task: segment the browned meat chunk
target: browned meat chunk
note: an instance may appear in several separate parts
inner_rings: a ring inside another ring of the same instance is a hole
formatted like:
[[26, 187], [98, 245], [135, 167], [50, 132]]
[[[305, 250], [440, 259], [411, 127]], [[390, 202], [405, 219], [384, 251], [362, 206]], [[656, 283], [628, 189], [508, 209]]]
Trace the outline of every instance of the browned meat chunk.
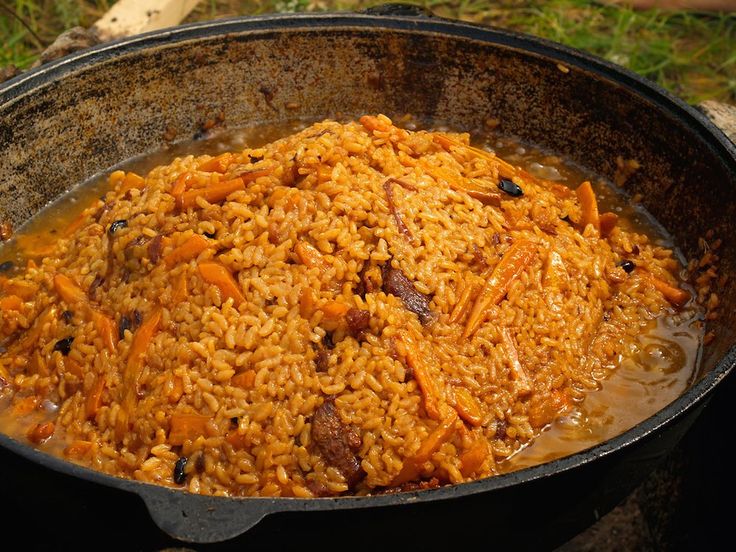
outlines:
[[386, 266], [383, 271], [383, 292], [394, 295], [400, 298], [408, 310], [416, 314], [423, 326], [431, 323], [435, 317], [429, 307], [429, 298], [417, 290], [414, 285], [401, 270]]
[[365, 310], [354, 308], [350, 308], [346, 314], [346, 321], [349, 332], [354, 338], [359, 339], [362, 337], [365, 331], [369, 327], [370, 321], [370, 313]]
[[441, 485], [440, 481], [435, 477], [428, 480], [410, 481], [397, 486], [383, 488], [373, 493], [375, 495], [396, 494], [394, 493], [416, 491], [437, 488]]
[[341, 472], [350, 488], [352, 488], [365, 477], [365, 473], [360, 464], [360, 460], [356, 454], [361, 444], [361, 439], [355, 429], [343, 423], [338, 414], [334, 401], [334, 397], [328, 397], [325, 401], [316, 411], [312, 419], [311, 436], [316, 448], [327, 464], [334, 467]]

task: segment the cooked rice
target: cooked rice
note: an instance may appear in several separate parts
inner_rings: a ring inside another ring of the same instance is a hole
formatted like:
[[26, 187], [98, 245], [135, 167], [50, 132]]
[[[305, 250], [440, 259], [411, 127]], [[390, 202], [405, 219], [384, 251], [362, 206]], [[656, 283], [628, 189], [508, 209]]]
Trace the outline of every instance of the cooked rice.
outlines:
[[[366, 494], [414, 480], [458, 483], [497, 474], [497, 463], [530, 443], [547, 424], [593, 389], [631, 352], [635, 337], [653, 326], [655, 318], [673, 310], [649, 275], [676, 286], [678, 265], [672, 253], [620, 221], [606, 240], [590, 225], [580, 228], [581, 207], [575, 193], [520, 172], [512, 179], [524, 189], [521, 198], [502, 194], [500, 205], [484, 204], [430, 170], [440, 166], [457, 182], [485, 186], [495, 194], [503, 165], [462, 146], [443, 147], [431, 132], [405, 132], [381, 116], [347, 124], [325, 121], [269, 145], [236, 153], [222, 173], [197, 169], [209, 156], [178, 158], [153, 170], [134, 187], [116, 172], [104, 200], [86, 210], [83, 221], [43, 261], [16, 278], [36, 291], [17, 310], [0, 313], [0, 336], [22, 335], [0, 357], [0, 375], [12, 384], [15, 406], [28, 396], [58, 404], [53, 437], [68, 458], [107, 473], [207, 494], [238, 496], [309, 496], [347, 493]], [[533, 244], [533, 255], [498, 304], [492, 304], [477, 331], [463, 338], [467, 315], [452, 323], [449, 317], [467, 285], [483, 285], [480, 274], [521, 241]], [[346, 476], [313, 441], [312, 418], [328, 396], [333, 398], [342, 425], [360, 436], [355, 452], [365, 476], [351, 488]], [[211, 186], [256, 169], [265, 170], [244, 188], [213, 204], [198, 196], [191, 207], [178, 209], [172, 192], [180, 176], [189, 173], [188, 190]], [[401, 271], [430, 302], [433, 319], [423, 325], [398, 297], [382, 290], [382, 267], [388, 265]], [[142, 353], [141, 371], [130, 386], [130, 350], [138, 331], [160, 306], [161, 321]], [[326, 315], [329, 301], [370, 312], [369, 326], [360, 334]], [[199, 267], [214, 259], [234, 276], [243, 301], [203, 278]], [[200, 414], [202, 432], [172, 445], [172, 415]], [[212, 236], [197, 257], [169, 265], [165, 257], [195, 234]], [[59, 273], [91, 295], [88, 309], [61, 299], [53, 279]], [[431, 416], [414, 363], [420, 363], [435, 388], [440, 416]], [[111, 351], [91, 313], [102, 312], [115, 322], [115, 351]], [[475, 424], [457, 414], [460, 388], [480, 407]], [[417, 455], [448, 419], [449, 430], [424, 459]], [[295, 251], [297, 243], [312, 245], [313, 263]], [[639, 269], [627, 275], [617, 264], [633, 257]], [[118, 343], [117, 332], [124, 315], [130, 326]], [[56, 343], [73, 336], [67, 357]], [[88, 397], [102, 388], [91, 415]], [[416, 470], [408, 476], [402, 467], [414, 461]], [[387, 178], [392, 180], [392, 206], [387, 197]], [[112, 222], [128, 221], [111, 235]], [[466, 144], [467, 134], [448, 135]]]

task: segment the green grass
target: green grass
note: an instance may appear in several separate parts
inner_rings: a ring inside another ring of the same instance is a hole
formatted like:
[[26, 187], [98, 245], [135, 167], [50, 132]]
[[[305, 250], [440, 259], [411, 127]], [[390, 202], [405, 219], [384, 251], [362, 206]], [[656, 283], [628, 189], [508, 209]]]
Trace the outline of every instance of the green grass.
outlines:
[[[546, 38], [587, 51], [629, 68], [653, 80], [692, 104], [711, 98], [736, 104], [736, 14], [722, 14], [649, 10], [637, 11], [625, 7], [579, 0], [559, 0], [541, 1], [505, 0], [494, 2], [483, 0], [416, 0], [411, 2], [428, 8], [439, 15], [512, 29]], [[101, 0], [71, 1], [17, 0], [4, 4], [21, 18], [33, 33], [6, 12], [0, 10], [0, 35], [2, 39], [0, 66], [11, 64], [24, 68], [32, 64], [44, 45], [49, 43], [63, 30], [75, 25], [90, 26], [113, 2]], [[356, 0], [321, 1], [303, 0], [204, 0], [187, 20], [196, 21], [228, 16], [280, 12], [360, 9], [383, 2]]]

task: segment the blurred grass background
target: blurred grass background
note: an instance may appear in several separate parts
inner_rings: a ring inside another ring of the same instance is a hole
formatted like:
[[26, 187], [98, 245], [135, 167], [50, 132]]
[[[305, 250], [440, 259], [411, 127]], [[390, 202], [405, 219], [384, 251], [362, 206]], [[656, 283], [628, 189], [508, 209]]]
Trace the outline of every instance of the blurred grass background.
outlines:
[[[408, 2], [426, 7], [438, 15], [512, 29], [546, 38], [587, 51], [629, 68], [651, 79], [691, 103], [712, 99], [736, 104], [736, 13], [709, 13], [689, 11], [634, 10], [623, 5], [577, 0], [502, 0], [494, 2], [486, 0], [412, 0]], [[113, 0], [0, 0], [0, 34], [1, 38], [0, 67], [12, 64], [22, 69], [30, 66], [41, 52], [63, 31], [74, 26], [90, 27], [112, 4]], [[317, 1], [308, 0], [204, 0], [188, 18], [187, 22], [234, 16], [269, 13], [335, 10], [356, 10], [386, 2], [358, 0]]]

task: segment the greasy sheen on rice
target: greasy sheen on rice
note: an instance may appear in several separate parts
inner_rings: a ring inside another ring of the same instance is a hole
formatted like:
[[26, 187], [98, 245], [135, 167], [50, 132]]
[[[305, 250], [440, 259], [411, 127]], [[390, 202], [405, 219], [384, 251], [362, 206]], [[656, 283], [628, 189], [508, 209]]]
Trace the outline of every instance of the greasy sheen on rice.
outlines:
[[36, 443], [55, 441], [64, 457], [110, 474], [215, 495], [304, 497], [371, 493], [464, 482], [497, 474], [497, 464], [531, 442], [546, 425], [584, 399], [629, 352], [635, 337], [690, 299], [678, 286], [674, 255], [610, 213], [599, 213], [591, 185], [553, 183], [538, 179], [482, 150], [468, 147], [468, 135], [403, 130], [379, 115], [344, 124], [326, 120], [266, 146], [225, 155], [178, 158], [143, 177], [120, 171], [111, 174], [109, 192], [73, 223], [51, 253], [16, 277], [2, 279], [0, 381], [11, 390], [19, 418], [42, 403], [56, 405], [28, 429], [27, 438]]

